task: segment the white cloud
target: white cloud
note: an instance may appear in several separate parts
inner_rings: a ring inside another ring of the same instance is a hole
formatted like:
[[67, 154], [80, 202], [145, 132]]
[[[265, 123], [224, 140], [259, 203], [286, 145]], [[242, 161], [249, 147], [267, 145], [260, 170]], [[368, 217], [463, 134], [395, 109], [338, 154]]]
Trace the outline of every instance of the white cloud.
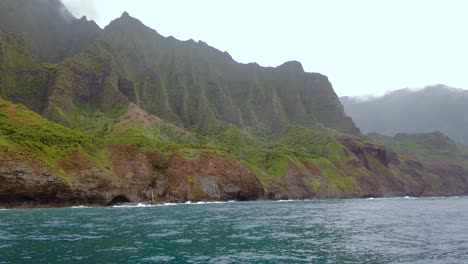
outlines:
[[73, 15], [78, 18], [82, 18], [80, 17], [85, 16], [91, 20], [98, 21], [100, 17], [99, 11], [96, 7], [95, 2], [94, 0], [62, 0], [62, 2], [70, 12]]

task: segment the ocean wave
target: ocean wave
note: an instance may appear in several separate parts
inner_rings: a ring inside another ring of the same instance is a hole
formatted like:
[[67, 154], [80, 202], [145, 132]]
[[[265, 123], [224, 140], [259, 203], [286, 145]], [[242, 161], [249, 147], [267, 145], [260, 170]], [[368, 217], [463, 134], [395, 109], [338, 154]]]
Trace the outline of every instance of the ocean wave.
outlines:
[[129, 204], [115, 205], [111, 207], [118, 208], [132, 208], [149, 207], [153, 207], [157, 206], [156, 204], [152, 204], [138, 203], [139, 204], [134, 205], [136, 204]]
[[200, 201], [196, 202], [188, 201], [184, 203], [167, 203], [149, 204], [145, 203], [131, 204], [127, 204], [115, 205], [111, 207], [118, 208], [132, 208], [151, 207], [160, 207], [167, 206], [186, 205], [195, 205], [214, 204], [219, 204], [232, 203], [236, 201]]
[[152, 207], [156, 207], [171, 206], [180, 205], [180, 203], [165, 203], [151, 204], [143, 203], [140, 203], [136, 204], [129, 204], [115, 205], [111, 207], [118, 208], [139, 208]]
[[315, 202], [321, 199], [316, 200], [318, 199], [281, 199], [279, 200], [272, 200], [275, 202], [281, 202], [279, 203], [284, 202]]
[[458, 199], [463, 197], [461, 196], [426, 196], [422, 197], [406, 196], [403, 196], [399, 197], [371, 197], [363, 199], [365, 200], [421, 200], [440, 199]]
[[153, 257], [143, 258], [144, 261], [149, 262], [170, 262], [174, 260], [176, 258], [169, 256], [151, 256]]
[[187, 204], [195, 205], [212, 204], [219, 204], [232, 203], [236, 201], [205, 201], [191, 202], [189, 201], [184, 204]]
[[164, 203], [160, 204], [155, 205], [157, 206], [172, 206], [179, 205], [179, 203]]
[[413, 197], [409, 196], [406, 196], [402, 197], [373, 197], [365, 198], [365, 200], [395, 200], [412, 199], [410, 200], [415, 199], [420, 199], [420, 197]]
[[87, 206], [81, 205], [77, 205], [79, 206], [74, 206], [70, 207], [73, 209], [88, 208], [92, 208]]
[[303, 201], [301, 200], [289, 199], [287, 200], [279, 199], [281, 200], [277, 200], [274, 202], [292, 202]]

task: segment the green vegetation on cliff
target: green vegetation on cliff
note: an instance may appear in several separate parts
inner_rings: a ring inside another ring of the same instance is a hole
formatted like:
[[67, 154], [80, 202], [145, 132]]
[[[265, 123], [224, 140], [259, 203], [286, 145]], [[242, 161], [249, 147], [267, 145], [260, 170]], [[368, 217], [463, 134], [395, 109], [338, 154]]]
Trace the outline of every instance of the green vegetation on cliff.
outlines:
[[[83, 19], [74, 19], [58, 0], [20, 1], [7, 0], [2, 2], [0, 10], [0, 27], [23, 38], [26, 46], [39, 61], [61, 63], [56, 68], [45, 65], [38, 68], [43, 74], [32, 74], [37, 83], [33, 92], [37, 93], [35, 102], [28, 102], [11, 94], [3, 93], [5, 99], [23, 103], [35, 111], [55, 121], [66, 124], [62, 112], [73, 111], [76, 104], [89, 103], [103, 111], [132, 101], [147, 111], [167, 121], [190, 129], [196, 128], [205, 133], [214, 133], [230, 122], [242, 128], [255, 127], [264, 127], [277, 132], [284, 131], [292, 124], [310, 127], [321, 124], [342, 132], [357, 134], [358, 130], [350, 118], [345, 116], [339, 100], [326, 76], [315, 73], [306, 73], [299, 62], [288, 62], [276, 68], [267, 68], [252, 64], [245, 65], [236, 62], [226, 53], [215, 49], [202, 42], [179, 41], [171, 37], [165, 38], [126, 13], [102, 30], [94, 24]], [[18, 80], [27, 80], [23, 74]], [[20, 17], [29, 19], [19, 21]]]
[[35, 156], [56, 171], [61, 176], [69, 180], [68, 176], [59, 166], [60, 161], [68, 158], [73, 150], [81, 151], [91, 156], [97, 149], [98, 140], [84, 134], [62, 126], [47, 120], [37, 114], [30, 111], [23, 105], [15, 105], [0, 99], [0, 145], [4, 146], [22, 155], [27, 159]]
[[461, 164], [468, 168], [468, 147], [464, 145], [456, 143], [447, 136], [439, 132], [432, 133], [407, 134], [399, 133], [393, 137], [385, 136], [373, 133], [369, 136], [379, 142], [381, 142], [387, 146], [398, 151], [414, 155], [422, 159], [436, 159], [449, 160], [459, 164]]
[[320, 74], [304, 72], [300, 62], [291, 61], [275, 68], [260, 67], [256, 64], [241, 64], [234, 61], [227, 53], [214, 49], [203, 42], [179, 41], [171, 37], [166, 38], [125, 13], [104, 29], [100, 40], [108, 45], [109, 52], [114, 56], [119, 74], [131, 81], [134, 101], [145, 110], [162, 118], [189, 128], [196, 127], [207, 133], [213, 133], [227, 122], [243, 128], [254, 127], [265, 127], [275, 132], [284, 132], [292, 123], [311, 128], [319, 123], [342, 132], [356, 134], [360, 132], [351, 120], [345, 116], [343, 109], [327, 77]]
[[[0, 144], [22, 155], [33, 155], [71, 184], [74, 178], [63, 170], [71, 160], [72, 154], [77, 151], [86, 157], [100, 170], [110, 170], [109, 151], [114, 145], [133, 145], [145, 151], [160, 153], [167, 157], [178, 155], [186, 159], [197, 159], [206, 153], [211, 153], [240, 160], [255, 172], [266, 182], [264, 188], [269, 188], [271, 181], [281, 183], [290, 169], [295, 168], [306, 175], [311, 173], [306, 164], [316, 164], [331, 184], [322, 186], [319, 180], [314, 180], [316, 191], [325, 188], [330, 192], [346, 196], [358, 193], [355, 180], [351, 177], [346, 176], [329, 161], [323, 158], [324, 152], [333, 157], [334, 153], [332, 141], [336, 143], [331, 135], [332, 131], [323, 127], [314, 130], [298, 126], [292, 126], [284, 133], [265, 135], [251, 134], [233, 125], [226, 126], [213, 135], [203, 135], [196, 131], [190, 132], [175, 126], [147, 113], [133, 103], [124, 108], [105, 111], [100, 111], [88, 105], [82, 105], [66, 115], [68, 128], [49, 121], [21, 105], [16, 105], [2, 100], [0, 106]], [[111, 176], [116, 173], [111, 170], [106, 173]], [[304, 138], [304, 144], [300, 143], [300, 138]]]
[[[292, 61], [275, 68], [260, 67], [256, 64], [239, 64], [226, 53], [215, 49], [202, 42], [179, 41], [171, 37], [165, 38], [126, 13], [101, 31], [84, 19], [78, 20], [71, 17], [68, 26], [35, 27], [62, 20], [55, 9], [62, 6], [58, 0], [18, 1], [6, 0], [0, 4], [0, 25], [6, 32], [0, 31], [0, 97], [13, 102], [0, 101], [0, 179], [12, 185], [0, 188], [0, 201], [14, 195], [15, 199], [35, 201], [35, 186], [49, 199], [59, 193], [68, 200], [111, 204], [116, 202], [148, 200], [148, 191], [155, 191], [159, 200], [184, 201], [190, 199], [294, 199], [309, 198], [463, 194], [468, 192], [467, 172], [459, 166], [467, 163], [466, 149], [439, 135], [379, 137], [375, 140], [361, 135], [352, 120], [346, 116], [328, 78], [322, 74], [305, 72], [299, 62]], [[18, 21], [16, 14], [30, 14], [27, 21]], [[29, 186], [27, 195], [18, 190], [22, 184]], [[62, 31], [79, 28], [71, 37]], [[59, 38], [53, 48], [49, 41]], [[54, 192], [47, 188], [48, 183], [55, 187]], [[81, 38], [77, 43], [71, 44], [74, 38]]]
[[19, 38], [12, 34], [7, 33], [0, 31], [0, 94], [3, 98], [7, 98], [15, 102], [22, 103], [39, 113], [44, 106], [46, 88], [49, 77], [48, 70], [34, 59], [29, 53], [23, 41]]

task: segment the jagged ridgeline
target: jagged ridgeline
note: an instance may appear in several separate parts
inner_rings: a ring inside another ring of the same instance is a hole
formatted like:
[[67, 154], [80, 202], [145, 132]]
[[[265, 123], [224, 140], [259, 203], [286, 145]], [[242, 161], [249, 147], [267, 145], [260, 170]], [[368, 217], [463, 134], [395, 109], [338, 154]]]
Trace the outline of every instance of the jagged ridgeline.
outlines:
[[[104, 29], [96, 33], [95, 24], [84, 19], [73, 19], [59, 2], [50, 0], [30, 1], [2, 1], [3, 28], [19, 35], [25, 39], [33, 55], [43, 62], [59, 62], [52, 81], [46, 85], [47, 92], [45, 116], [57, 121], [62, 121], [56, 111], [70, 111], [78, 103], [90, 103], [97, 108], [104, 109], [131, 101], [139, 105], [145, 110], [162, 118], [189, 128], [196, 127], [206, 132], [213, 132], [227, 123], [233, 123], [241, 127], [265, 127], [274, 131], [283, 131], [292, 123], [309, 126], [319, 123], [342, 132], [357, 134], [358, 130], [350, 118], [346, 117], [342, 107], [327, 78], [321, 74], [305, 73], [299, 62], [289, 62], [277, 68], [264, 68], [254, 64], [243, 65], [236, 62], [227, 54], [213, 48], [202, 42], [179, 41], [171, 37], [165, 38], [125, 13]], [[21, 18], [28, 17], [28, 21]]]
[[[157, 201], [278, 199], [322, 197], [351, 197], [397, 195], [441, 195], [466, 193], [468, 189], [464, 164], [458, 165], [459, 158], [446, 161], [462, 169], [451, 175], [450, 165], [439, 166], [421, 161], [418, 156], [401, 155], [361, 135], [351, 119], [345, 115], [341, 104], [326, 76], [316, 73], [306, 73], [299, 62], [288, 62], [276, 68], [269, 68], [235, 62], [228, 54], [215, 49], [202, 42], [182, 41], [160, 35], [126, 13], [102, 30], [94, 22], [73, 18], [59, 0], [5, 0], [0, 2], [0, 91], [3, 98], [0, 102], [0, 182], [0, 204], [63, 204], [84, 203], [107, 204], [129, 201], [148, 201], [150, 191]], [[455, 155], [465, 155], [464, 148]]]
[[397, 90], [380, 97], [370, 98], [363, 100], [361, 98], [345, 97], [341, 98], [342, 103], [346, 111], [366, 134], [373, 132], [389, 136], [393, 136], [399, 133], [426, 133], [436, 131], [440, 131], [456, 141], [463, 144], [468, 145], [468, 91], [443, 85], [436, 85], [434, 86], [428, 86], [422, 89], [403, 89]]

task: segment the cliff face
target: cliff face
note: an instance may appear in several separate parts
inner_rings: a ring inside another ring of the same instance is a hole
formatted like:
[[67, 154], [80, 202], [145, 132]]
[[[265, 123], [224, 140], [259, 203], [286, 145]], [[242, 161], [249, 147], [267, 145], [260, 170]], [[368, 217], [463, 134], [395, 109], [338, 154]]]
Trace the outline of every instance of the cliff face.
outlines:
[[[165, 38], [126, 13], [102, 30], [92, 22], [72, 17], [59, 0], [46, 0], [38, 1], [26, 0], [18, 1], [8, 0], [2, 2], [0, 7], [0, 26], [4, 31], [13, 33], [25, 40], [25, 46], [38, 61], [59, 63], [58, 68], [48, 66], [50, 76], [39, 76], [43, 90], [48, 90], [44, 97], [34, 103], [4, 94], [4, 98], [27, 104], [32, 110], [39, 111], [55, 121], [62, 121], [57, 111], [69, 111], [77, 103], [90, 103], [106, 109], [113, 105], [119, 105], [124, 101], [132, 101], [147, 111], [171, 122], [188, 127], [196, 127], [207, 133], [213, 133], [227, 123], [233, 123], [241, 127], [265, 127], [273, 131], [285, 131], [291, 122], [310, 127], [318, 123], [345, 133], [359, 134], [359, 130], [345, 113], [327, 77], [314, 73], [305, 73], [299, 62], [289, 62], [276, 68], [266, 68], [253, 64], [244, 65], [236, 62], [226, 53], [213, 48], [202, 42], [179, 41], [171, 37]], [[32, 104], [46, 105], [37, 108]], [[117, 94], [122, 93], [125, 98]]]
[[98, 43], [93, 45], [88, 49], [72, 57], [67, 59], [57, 66], [53, 74], [53, 80], [49, 83], [48, 92], [47, 105], [42, 114], [50, 119], [61, 123], [66, 117], [66, 113], [71, 113], [80, 105], [86, 104], [101, 110], [107, 110], [127, 105], [130, 100], [120, 90], [121, 82], [125, 80], [117, 73], [115, 64], [110, 54]]
[[0, 90], [2, 98], [8, 98], [13, 101], [27, 105], [31, 109], [38, 112], [45, 106], [47, 99], [46, 94], [47, 86], [50, 76], [48, 70], [35, 60], [29, 53], [24, 42], [18, 37], [10, 33], [7, 33], [0, 30]]
[[[173, 202], [223, 200], [296, 199], [407, 196], [430, 196], [463, 195], [468, 193], [467, 173], [462, 167], [452, 163], [428, 163], [408, 159], [397, 165], [398, 160], [389, 161], [384, 149], [367, 146], [361, 147], [349, 145], [363, 160], [356, 160], [351, 163], [329, 163], [325, 161], [302, 161], [301, 166], [291, 163], [281, 181], [265, 181], [264, 176], [256, 173], [243, 163], [211, 153], [204, 154], [194, 160], [175, 155], [167, 157], [157, 152], [146, 152], [133, 146], [123, 145], [116, 145], [109, 148], [112, 176], [108, 175], [78, 151], [71, 153], [73, 160], [68, 162], [62, 161], [61, 168], [73, 179], [68, 182], [37, 158], [30, 154], [27, 160], [16, 152], [1, 145], [0, 168], [0, 202], [1, 206], [67, 206], [84, 204], [93, 205], [110, 205], [125, 202], [151, 202], [153, 192], [156, 202]], [[345, 176], [341, 173], [347, 173], [351, 176]], [[388, 166], [380, 165], [390, 162]]]
[[[442, 154], [428, 157], [418, 152], [412, 154], [393, 151], [369, 138], [359, 135], [359, 130], [346, 115], [327, 77], [317, 73], [306, 73], [299, 62], [288, 62], [276, 68], [267, 68], [254, 64], [238, 64], [226, 53], [215, 49], [202, 42], [182, 41], [163, 37], [126, 13], [103, 30], [97, 29], [85, 20], [78, 20], [58, 11], [64, 6], [56, 0], [29, 0], [0, 2], [0, 11], [6, 14], [0, 18], [0, 24], [6, 31], [0, 31], [0, 89], [2, 97], [14, 102], [0, 101], [0, 205], [17, 206], [91, 204], [106, 205], [124, 202], [149, 202], [152, 194], [157, 202], [172, 201], [331, 198], [408, 195], [460, 195], [468, 193], [466, 166], [467, 152], [463, 149], [448, 156]], [[68, 36], [76, 23], [85, 25], [76, 35]], [[12, 14], [27, 14], [31, 20], [19, 21]], [[48, 33], [46, 25], [51, 21], [61, 22]], [[433, 142], [448, 146], [450, 142], [435, 138]], [[53, 38], [61, 38], [57, 43], [49, 43]], [[75, 44], [70, 43], [75, 37], [81, 39]]]
[[[185, 139], [195, 137], [191, 133], [175, 126], [166, 125], [163, 121], [146, 113], [134, 103], [114, 121], [114, 126], [103, 140], [87, 136], [46, 120], [23, 107], [0, 100], [0, 182], [0, 205], [9, 207], [88, 205], [110, 205], [126, 202], [173, 202], [219, 200], [296, 199], [315, 198], [346, 198], [357, 197], [462, 195], [468, 193], [468, 171], [456, 162], [432, 159], [422, 160], [407, 154], [400, 154], [375, 143], [350, 135], [337, 134], [321, 145], [323, 152], [320, 158], [299, 153], [292, 155], [274, 149], [250, 159], [252, 149], [243, 146], [245, 139], [233, 135], [233, 131], [229, 132], [231, 144], [242, 146], [239, 150], [248, 156], [241, 161], [236, 149], [228, 149], [217, 140], [218, 145], [176, 144], [166, 137], [178, 138], [182, 135]], [[135, 134], [135, 127], [140, 127], [140, 134]], [[155, 134], [154, 126], [160, 134]]]
[[266, 68], [253, 64], [244, 65], [236, 62], [226, 53], [215, 49], [202, 42], [186, 41], [179, 41], [171, 37], [165, 38], [125, 13], [121, 18], [117, 19], [104, 29], [100, 39], [107, 44], [116, 61], [121, 74], [132, 80], [136, 103], [151, 113], [188, 127], [197, 126], [208, 133], [224, 122], [233, 123], [241, 127], [265, 126], [275, 131], [284, 131], [291, 122], [306, 126], [320, 123], [343, 132], [356, 134], [360, 132], [350, 118], [346, 117], [335, 93], [327, 77], [314, 73], [306, 73], [299, 62], [288, 62], [276, 68]]

